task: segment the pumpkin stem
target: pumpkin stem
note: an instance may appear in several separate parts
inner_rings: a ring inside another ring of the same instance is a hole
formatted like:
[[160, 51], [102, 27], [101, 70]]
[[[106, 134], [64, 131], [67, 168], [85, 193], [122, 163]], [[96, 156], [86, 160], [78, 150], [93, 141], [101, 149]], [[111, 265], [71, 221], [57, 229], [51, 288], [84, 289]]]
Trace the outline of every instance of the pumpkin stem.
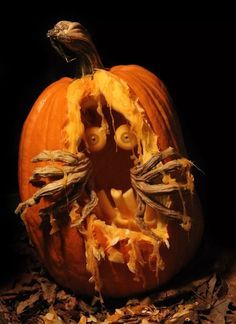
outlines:
[[54, 28], [48, 31], [47, 36], [50, 40], [52, 45], [61, 56], [65, 59], [67, 63], [74, 61], [78, 62], [77, 66], [76, 77], [78, 78], [88, 74], [92, 74], [96, 68], [102, 68], [103, 66], [101, 60], [94, 44], [93, 43], [91, 38], [87, 31], [81, 24], [77, 22], [65, 21], [59, 21], [54, 27]]

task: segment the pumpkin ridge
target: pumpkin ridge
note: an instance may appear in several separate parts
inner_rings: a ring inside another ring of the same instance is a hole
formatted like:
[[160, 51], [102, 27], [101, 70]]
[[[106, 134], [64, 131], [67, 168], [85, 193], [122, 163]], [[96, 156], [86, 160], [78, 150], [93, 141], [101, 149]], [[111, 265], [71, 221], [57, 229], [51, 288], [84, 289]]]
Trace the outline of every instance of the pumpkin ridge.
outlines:
[[[161, 103], [160, 104], [163, 109], [163, 113], [166, 117], [165, 119], [169, 126], [169, 132], [172, 137], [172, 139], [179, 138], [183, 141], [183, 137], [182, 134], [178, 120], [178, 117], [173, 106], [172, 100], [169, 94], [167, 89], [160, 79], [153, 74], [149, 72], [150, 76], [149, 78], [144, 78], [143, 81], [146, 85], [146, 87], [150, 94], [155, 93], [155, 95], [159, 99], [156, 101]], [[137, 76], [138, 74], [141, 79], [142, 75], [138, 68], [137, 72]], [[158, 83], [159, 87], [156, 86], [156, 83]], [[175, 134], [172, 134], [172, 130], [173, 132]], [[171, 125], [170, 123], [171, 120]]]
[[[160, 91], [161, 96], [163, 96], [164, 100], [164, 108], [165, 106], [164, 112], [167, 116], [167, 121], [170, 117], [172, 127], [170, 133], [174, 132], [173, 138], [178, 138], [177, 147], [175, 144], [175, 148], [181, 153], [186, 154], [185, 148], [183, 144], [183, 137], [180, 126], [179, 122], [178, 117], [173, 106], [172, 100], [164, 83], [155, 75], [151, 72], [142, 67], [136, 65], [126, 66], [120, 66], [112, 67], [111, 71], [116, 74], [123, 78], [128, 80], [128, 78], [135, 75], [141, 80], [146, 83], [148, 89], [152, 94], [152, 90], [157, 96]], [[149, 114], [149, 109], [147, 109], [146, 113]], [[140, 83], [136, 82], [135, 85], [136, 86]], [[142, 93], [142, 89], [138, 92]], [[145, 78], [144, 76], [145, 73]]]
[[[30, 157], [23, 156], [23, 152], [28, 152], [28, 148], [30, 148], [32, 143], [34, 139], [31, 135], [35, 133], [35, 126], [42, 118], [42, 114], [45, 114], [41, 110], [51, 102], [53, 94], [56, 94], [59, 88], [64, 85], [65, 77], [61, 80], [57, 81], [45, 89], [33, 106], [31, 111], [26, 119], [21, 137], [19, 151], [19, 187], [23, 189], [19, 191], [22, 200], [27, 199], [32, 193], [32, 187], [28, 186], [26, 182], [24, 183], [23, 177], [29, 178], [32, 171], [32, 166], [31, 159], [35, 155], [37, 155], [33, 153]], [[41, 104], [42, 108], [38, 112], [38, 108]], [[47, 138], [45, 135], [45, 142], [47, 142]], [[43, 140], [42, 136], [40, 136], [40, 140]], [[27, 172], [28, 176], [24, 174]], [[36, 137], [36, 143], [38, 140]]]
[[[143, 92], [143, 88], [144, 84], [139, 84], [140, 81], [138, 77], [134, 75], [130, 75], [125, 77], [122, 73], [119, 77], [126, 79], [128, 83], [130, 88], [138, 98], [141, 105], [142, 106], [149, 106], [148, 101], [150, 102], [150, 106], [156, 106], [155, 102], [156, 100], [151, 94], [147, 99], [146, 95], [144, 100], [139, 94]], [[157, 120], [158, 127], [162, 128], [160, 129], [158, 133], [162, 134], [162, 133], [167, 131], [167, 127], [164, 126], [166, 124], [160, 111], [158, 109], [159, 113], [154, 114]], [[161, 149], [167, 148], [168, 146], [172, 146], [176, 147], [175, 143], [166, 142], [163, 148], [160, 146]], [[148, 111], [147, 109], [146, 113], [149, 120], [149, 123], [152, 124], [150, 119], [148, 115]], [[133, 84], [135, 84], [135, 90], [133, 85]], [[159, 142], [159, 135], [157, 141]], [[166, 138], [170, 139], [167, 135]], [[129, 80], [131, 77], [132, 81]], [[141, 82], [145, 83], [143, 81], [143, 80]], [[146, 90], [148, 93], [147, 89]], [[164, 125], [163, 124], [164, 121]]]

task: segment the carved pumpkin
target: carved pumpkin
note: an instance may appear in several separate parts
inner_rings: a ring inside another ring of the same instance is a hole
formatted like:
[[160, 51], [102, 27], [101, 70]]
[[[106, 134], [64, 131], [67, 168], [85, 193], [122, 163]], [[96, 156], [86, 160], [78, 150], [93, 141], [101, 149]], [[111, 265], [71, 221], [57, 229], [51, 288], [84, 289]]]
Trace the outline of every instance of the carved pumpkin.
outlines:
[[35, 103], [24, 125], [21, 139], [19, 157], [19, 185], [22, 202], [16, 210], [21, 213], [31, 240], [41, 260], [50, 273], [61, 285], [81, 294], [92, 295], [96, 293], [114, 297], [131, 295], [153, 289], [165, 283], [177, 273], [193, 256], [200, 242], [203, 226], [200, 204], [194, 190], [193, 177], [191, 173], [192, 164], [186, 157], [181, 131], [165, 86], [155, 75], [138, 65], [118, 66], [104, 70], [90, 38], [79, 23], [60, 22], [48, 33], [54, 45], [68, 59], [73, 55], [81, 61], [81, 75], [78, 79], [63, 78], [46, 88]]

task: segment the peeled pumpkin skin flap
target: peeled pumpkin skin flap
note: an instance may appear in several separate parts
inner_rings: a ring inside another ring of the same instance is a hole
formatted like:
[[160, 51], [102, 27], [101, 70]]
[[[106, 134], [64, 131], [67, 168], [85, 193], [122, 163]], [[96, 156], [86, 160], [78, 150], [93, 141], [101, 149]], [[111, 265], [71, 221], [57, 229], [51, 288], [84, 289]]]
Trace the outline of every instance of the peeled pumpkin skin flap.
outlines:
[[[166, 88], [155, 75], [141, 67], [134, 65], [113, 67], [109, 70], [99, 69], [78, 79], [63, 78], [46, 88], [34, 105], [25, 122], [21, 138], [19, 157], [19, 186], [22, 203], [18, 207], [32, 243], [37, 251], [42, 262], [54, 279], [63, 286], [83, 295], [93, 295], [98, 293], [103, 296], [120, 297], [133, 295], [154, 289], [164, 284], [183, 268], [193, 256], [200, 243], [203, 230], [203, 223], [200, 203], [194, 190], [193, 177], [191, 173], [191, 163], [186, 159], [185, 149], [179, 125]], [[155, 185], [162, 185], [154, 188], [173, 188], [167, 192], [145, 194], [149, 200], [142, 201], [142, 195], [132, 186], [130, 173], [132, 168], [144, 165], [167, 150], [175, 152], [160, 160], [152, 169], [145, 173], [154, 179], [146, 188]], [[116, 137], [117, 129], [123, 125], [127, 125], [135, 139], [135, 146], [128, 150], [119, 147], [119, 141]], [[102, 149], [93, 151], [87, 136], [89, 127], [100, 131], [105, 140]], [[31, 160], [43, 152], [47, 159]], [[88, 158], [91, 165], [91, 171], [87, 170], [84, 161]], [[151, 199], [155, 203], [153, 208], [146, 203]], [[178, 213], [181, 217], [172, 217], [171, 211]], [[142, 203], [145, 207], [143, 213], [138, 211]], [[184, 182], [187, 188], [176, 190], [176, 186], [180, 188]], [[39, 195], [37, 190], [45, 190], [46, 194]]]

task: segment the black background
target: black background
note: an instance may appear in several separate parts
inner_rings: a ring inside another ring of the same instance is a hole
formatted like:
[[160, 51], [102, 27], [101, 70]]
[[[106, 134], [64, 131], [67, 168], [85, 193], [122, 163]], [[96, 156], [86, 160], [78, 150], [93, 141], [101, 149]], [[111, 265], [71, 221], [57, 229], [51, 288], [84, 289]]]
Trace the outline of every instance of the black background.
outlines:
[[1, 245], [8, 256], [7, 246], [17, 234], [14, 225], [16, 218], [12, 211], [15, 206], [11, 199], [17, 192], [17, 158], [20, 133], [25, 119], [33, 103], [42, 90], [50, 83], [65, 75], [73, 76], [73, 65], [67, 65], [51, 47], [46, 35], [47, 30], [60, 20], [80, 21], [90, 32], [102, 59], [104, 66], [108, 67], [119, 64], [139, 64], [152, 71], [164, 81], [175, 103], [184, 134], [185, 141], [190, 158], [204, 173], [195, 171], [196, 184], [203, 206], [207, 226], [214, 238], [222, 245], [233, 246], [236, 234], [234, 223], [236, 217], [235, 190], [236, 183], [235, 170], [235, 95], [235, 30], [236, 20], [230, 14], [218, 13], [214, 15], [196, 13], [176, 15], [149, 7], [134, 11], [121, 10], [124, 4], [112, 3], [106, 7], [106, 11], [102, 8], [95, 8], [92, 4], [83, 10], [78, 6], [77, 10], [70, 6], [61, 7], [56, 6], [50, 10], [45, 6], [35, 4], [25, 10], [14, 8], [9, 9], [1, 21], [1, 57], [0, 61], [1, 79], [1, 134], [2, 188], [5, 207], [1, 207]]

